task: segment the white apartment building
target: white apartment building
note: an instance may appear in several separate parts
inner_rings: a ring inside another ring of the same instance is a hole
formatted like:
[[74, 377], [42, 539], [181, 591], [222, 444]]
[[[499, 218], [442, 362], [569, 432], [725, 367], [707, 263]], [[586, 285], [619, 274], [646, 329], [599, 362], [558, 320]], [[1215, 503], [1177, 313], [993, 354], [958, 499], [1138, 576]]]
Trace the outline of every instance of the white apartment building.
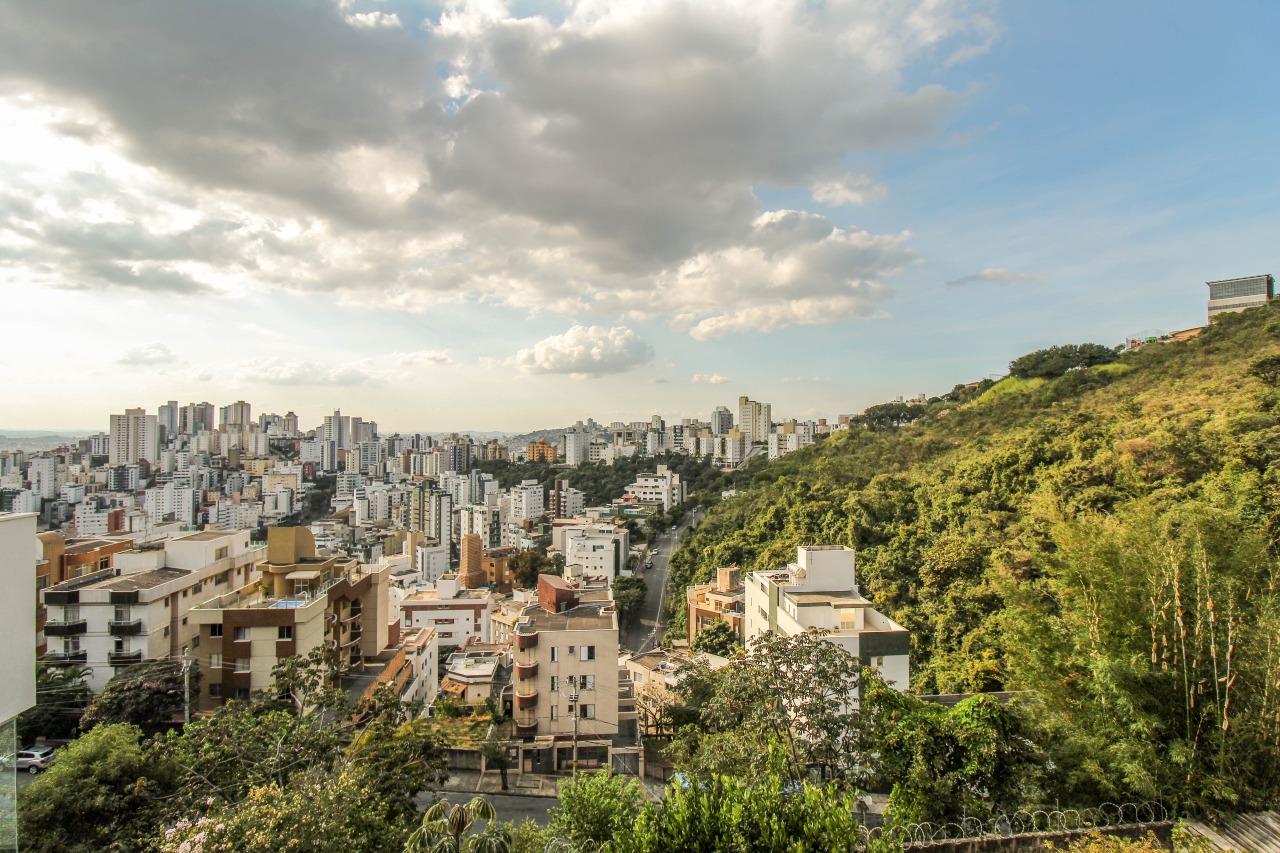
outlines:
[[772, 431], [771, 414], [771, 405], [767, 403], [761, 403], [742, 396], [739, 400], [739, 409], [738, 430], [745, 436], [748, 443], [764, 443]]
[[711, 415], [710, 429], [717, 435], [723, 435], [728, 433], [728, 431], [734, 428], [734, 421], [732, 412], [726, 407], [718, 405]]
[[592, 436], [588, 432], [574, 428], [564, 433], [561, 444], [566, 464], [575, 467], [589, 461], [589, 448]]
[[82, 664], [93, 670], [88, 683], [95, 692], [101, 690], [119, 668], [150, 659], [179, 659], [184, 649], [197, 656], [190, 644], [198, 629], [188, 621], [192, 607], [247, 584], [266, 557], [265, 547], [250, 545], [248, 532], [205, 531], [114, 554], [114, 567], [60, 583], [42, 590], [41, 597], [49, 612], [45, 632], [49, 652], [43, 659], [50, 664]]
[[58, 469], [56, 457], [50, 456], [39, 456], [31, 459], [27, 466], [27, 477], [32, 491], [39, 495], [41, 499], [50, 500], [58, 498], [61, 485], [58, 478]]
[[418, 587], [404, 596], [399, 603], [401, 623], [404, 628], [432, 628], [443, 646], [462, 646], [470, 637], [487, 644], [491, 637], [491, 617], [502, 595], [487, 589], [461, 589], [458, 573], [451, 572], [440, 577], [433, 587]]
[[518, 485], [511, 488], [509, 495], [510, 513], [503, 513], [503, 521], [519, 524], [527, 520], [535, 520], [546, 513], [545, 490], [543, 486], [535, 480], [524, 480]]
[[685, 488], [679, 475], [668, 470], [667, 465], [658, 465], [656, 473], [639, 475], [637, 481], [627, 487], [627, 493], [642, 501], [661, 503], [664, 512], [669, 512], [671, 508], [683, 503], [686, 499]]
[[559, 541], [558, 548], [565, 558], [565, 577], [571, 579], [593, 578], [603, 580], [611, 586], [614, 578], [631, 574], [627, 569], [629, 550], [629, 532], [625, 526], [616, 526], [610, 523], [591, 523], [553, 528], [553, 543]]
[[745, 611], [744, 638], [748, 643], [767, 631], [776, 631], [788, 637], [813, 629], [830, 631], [823, 639], [842, 647], [862, 663], [876, 667], [882, 676], [897, 690], [904, 691], [909, 687], [910, 636], [906, 629], [877, 611], [859, 593], [856, 581], [854, 550], [843, 546], [799, 546], [796, 562], [780, 570], [750, 572], [745, 582]]
[[448, 546], [435, 539], [428, 538], [421, 541], [414, 549], [414, 564], [422, 581], [428, 584], [435, 584], [441, 577], [449, 572], [450, 564], [450, 556]]

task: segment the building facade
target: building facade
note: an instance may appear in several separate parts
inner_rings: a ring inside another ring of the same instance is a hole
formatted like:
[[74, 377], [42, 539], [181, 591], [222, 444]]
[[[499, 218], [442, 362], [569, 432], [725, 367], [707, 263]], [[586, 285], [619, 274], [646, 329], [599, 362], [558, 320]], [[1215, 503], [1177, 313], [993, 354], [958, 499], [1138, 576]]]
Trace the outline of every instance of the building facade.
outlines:
[[1268, 303], [1274, 296], [1274, 280], [1272, 275], [1265, 274], [1225, 280], [1205, 282], [1209, 289], [1208, 314], [1209, 318], [1221, 313], [1241, 311]]

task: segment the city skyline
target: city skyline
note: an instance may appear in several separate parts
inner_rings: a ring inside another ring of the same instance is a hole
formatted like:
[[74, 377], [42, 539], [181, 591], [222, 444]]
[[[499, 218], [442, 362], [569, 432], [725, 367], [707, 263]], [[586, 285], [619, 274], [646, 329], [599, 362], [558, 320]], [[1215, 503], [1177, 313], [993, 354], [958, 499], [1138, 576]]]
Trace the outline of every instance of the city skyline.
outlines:
[[0, 429], [105, 429], [107, 415], [163, 402], [250, 400], [258, 412], [295, 410], [310, 427], [335, 407], [376, 420], [384, 430], [522, 432], [596, 420], [699, 417], [746, 394], [790, 418], [836, 417], [900, 395], [935, 394], [1004, 370], [1011, 358], [1050, 345], [1090, 340], [1111, 345], [1148, 330], [1173, 331], [1205, 323], [1205, 281], [1274, 271], [1280, 192], [1273, 145], [1280, 83], [1257, 70], [1280, 9], [1244, 2], [1207, 17], [1191, 2], [1154, 7], [1048, 2], [1031, 7], [959, 1], [878, 8], [773, 4], [524, 4], [357, 2], [280, 7], [19, 5], [0, 20], [0, 237], [10, 356], [0, 363], [0, 382], [14, 400]]

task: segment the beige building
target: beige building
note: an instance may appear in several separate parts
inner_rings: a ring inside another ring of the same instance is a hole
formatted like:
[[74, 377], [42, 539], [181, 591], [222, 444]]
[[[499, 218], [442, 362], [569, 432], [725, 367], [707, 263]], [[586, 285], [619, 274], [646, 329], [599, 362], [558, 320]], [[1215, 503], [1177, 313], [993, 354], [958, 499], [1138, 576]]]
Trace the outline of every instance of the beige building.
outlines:
[[471, 640], [449, 657], [445, 676], [440, 683], [439, 695], [448, 696], [464, 705], [479, 706], [488, 698], [500, 703], [503, 689], [510, 684], [512, 659], [510, 647], [505, 644], [482, 643]]
[[716, 622], [726, 622], [739, 640], [743, 640], [743, 625], [745, 613], [745, 595], [739, 567], [719, 567], [715, 582], [688, 586], [686, 590], [687, 610], [687, 636], [691, 647], [697, 634]]
[[617, 742], [634, 745], [636, 714], [629, 683], [620, 672], [617, 616], [609, 589], [582, 593], [557, 576], [540, 575], [537, 604], [527, 605], [516, 626], [513, 710], [516, 737], [535, 740], [534, 749], [525, 748], [525, 769], [546, 773], [572, 766], [573, 742], [577, 741], [579, 767], [606, 766]]
[[196, 646], [197, 628], [191, 613], [196, 606], [251, 581], [266, 556], [265, 548], [251, 544], [248, 531], [206, 531], [118, 551], [112, 555], [113, 566], [53, 585], [41, 593], [48, 615], [44, 631], [48, 650], [42, 660], [54, 664], [81, 664], [92, 670], [87, 684], [97, 693], [120, 668], [146, 660], [182, 658], [184, 651], [199, 662]]
[[260, 564], [261, 579], [193, 608], [190, 619], [199, 631], [193, 641], [204, 668], [201, 708], [215, 707], [227, 699], [248, 697], [252, 691], [270, 687], [272, 670], [280, 659], [307, 653], [321, 645], [333, 652], [338, 671], [359, 670], [366, 659], [378, 658], [388, 647], [399, 646], [400, 625], [392, 617], [388, 592], [391, 567], [388, 563], [367, 566], [349, 558], [318, 554], [312, 533], [304, 527], [269, 528], [266, 561]]
[[403, 627], [429, 627], [436, 631], [442, 646], [460, 647], [473, 638], [481, 643], [491, 641], [491, 617], [504, 596], [487, 588], [463, 589], [456, 571], [443, 575], [432, 587], [416, 587], [399, 601], [400, 620]]

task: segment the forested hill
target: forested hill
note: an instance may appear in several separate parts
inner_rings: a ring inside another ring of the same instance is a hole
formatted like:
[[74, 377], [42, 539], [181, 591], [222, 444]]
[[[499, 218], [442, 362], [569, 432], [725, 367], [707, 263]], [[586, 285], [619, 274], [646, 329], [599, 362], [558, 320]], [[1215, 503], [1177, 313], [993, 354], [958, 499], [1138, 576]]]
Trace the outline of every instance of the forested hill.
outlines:
[[865, 595], [913, 633], [912, 689], [923, 693], [1018, 689], [1037, 690], [1066, 726], [1081, 727], [1082, 749], [1103, 751], [1128, 738], [1111, 776], [1151, 774], [1158, 760], [1200, 785], [1196, 761], [1221, 762], [1205, 772], [1227, 803], [1250, 772], [1280, 777], [1280, 622], [1275, 569], [1280, 523], [1280, 395], [1280, 301], [1247, 312], [1220, 316], [1202, 335], [1184, 343], [1148, 344], [1113, 361], [1050, 377], [1006, 378], [965, 402], [960, 392], [930, 403], [923, 416], [908, 426], [851, 429], [769, 466], [738, 496], [716, 507], [673, 557], [670, 596], [675, 632], [683, 632], [683, 587], [712, 577], [716, 567], [737, 563], [747, 570], [784, 565], [802, 543], [846, 544], [858, 550], [858, 579]]

